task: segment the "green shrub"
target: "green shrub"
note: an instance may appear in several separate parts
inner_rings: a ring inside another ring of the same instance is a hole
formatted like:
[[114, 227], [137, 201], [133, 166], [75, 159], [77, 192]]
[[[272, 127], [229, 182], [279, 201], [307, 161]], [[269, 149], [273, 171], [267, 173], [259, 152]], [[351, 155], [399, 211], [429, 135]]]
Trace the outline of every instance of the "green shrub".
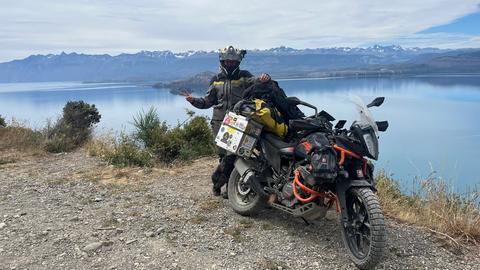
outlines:
[[67, 152], [73, 150], [82, 145], [90, 139], [94, 125], [99, 122], [101, 117], [95, 105], [91, 105], [82, 101], [68, 101], [63, 109], [63, 116], [57, 120], [55, 124], [48, 123], [44, 132], [46, 135], [45, 149], [49, 152]]
[[55, 124], [48, 122], [44, 130], [45, 138], [45, 151], [53, 153], [68, 152], [76, 148], [73, 137], [71, 136], [75, 136], [70, 128], [64, 122], [63, 118], [59, 118]]
[[183, 130], [178, 127], [171, 129], [167, 130], [164, 134], [157, 134], [160, 135], [156, 137], [154, 143], [150, 148], [161, 161], [168, 163], [172, 162], [178, 158], [184, 142], [183, 139]]
[[196, 157], [212, 155], [215, 153], [214, 137], [212, 133], [206, 117], [200, 116], [194, 116], [191, 120], [186, 123], [183, 128], [183, 139], [185, 142], [182, 146], [180, 153], [180, 159], [184, 160], [188, 160]]
[[5, 118], [3, 118], [0, 114], [0, 127], [6, 127], [6, 123]]
[[167, 132], [168, 128], [165, 122], [161, 122], [158, 116], [155, 108], [151, 107], [147, 112], [143, 111], [138, 113], [134, 120], [133, 124], [136, 129], [135, 137], [142, 142], [143, 142], [146, 147], [151, 147]]
[[92, 105], [88, 104], [83, 101], [68, 101], [63, 109], [63, 119], [68, 126], [75, 130], [83, 130], [91, 128], [92, 126], [100, 121], [101, 116], [98, 111], [94, 104]]
[[60, 133], [59, 133], [52, 136], [45, 141], [45, 150], [48, 152], [53, 153], [57, 153], [68, 152], [76, 148], [76, 147], [72, 140], [64, 134]]
[[162, 162], [170, 163], [176, 160], [190, 160], [202, 156], [210, 155], [214, 153], [214, 147], [213, 136], [208, 123], [208, 119], [202, 116], [194, 116], [193, 111], [186, 111], [190, 117], [184, 122], [172, 128], [168, 127], [165, 122], [161, 122], [154, 108], [150, 108], [147, 112], [141, 111], [134, 119], [134, 125], [136, 129], [133, 136], [138, 140], [158, 158]]
[[148, 167], [153, 166], [153, 158], [151, 154], [146, 150], [139, 147], [136, 143], [134, 139], [126, 135], [122, 134], [119, 139], [114, 144], [113, 150], [108, 152], [104, 153], [104, 159], [111, 164], [119, 166], [146, 166]]

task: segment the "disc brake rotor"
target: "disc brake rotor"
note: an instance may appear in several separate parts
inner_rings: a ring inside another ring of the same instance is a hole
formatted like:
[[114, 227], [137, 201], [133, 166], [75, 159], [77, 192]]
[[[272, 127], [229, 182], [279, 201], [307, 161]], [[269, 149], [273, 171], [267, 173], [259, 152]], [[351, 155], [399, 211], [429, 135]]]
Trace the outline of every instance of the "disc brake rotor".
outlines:
[[252, 172], [249, 172], [242, 177], [241, 177], [237, 183], [237, 189], [238, 193], [242, 196], [246, 196], [251, 190], [250, 184], [248, 182], [249, 179], [252, 174]]

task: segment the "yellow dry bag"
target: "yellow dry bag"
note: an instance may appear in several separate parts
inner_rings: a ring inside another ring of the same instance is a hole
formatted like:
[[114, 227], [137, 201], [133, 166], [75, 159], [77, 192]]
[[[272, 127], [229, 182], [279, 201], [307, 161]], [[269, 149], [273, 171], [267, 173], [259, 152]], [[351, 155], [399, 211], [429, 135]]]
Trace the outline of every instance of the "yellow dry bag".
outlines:
[[261, 99], [254, 99], [256, 111], [251, 117], [252, 119], [261, 124], [264, 125], [264, 130], [272, 133], [278, 136], [283, 137], [288, 133], [288, 127], [280, 113], [276, 108], [270, 105]]

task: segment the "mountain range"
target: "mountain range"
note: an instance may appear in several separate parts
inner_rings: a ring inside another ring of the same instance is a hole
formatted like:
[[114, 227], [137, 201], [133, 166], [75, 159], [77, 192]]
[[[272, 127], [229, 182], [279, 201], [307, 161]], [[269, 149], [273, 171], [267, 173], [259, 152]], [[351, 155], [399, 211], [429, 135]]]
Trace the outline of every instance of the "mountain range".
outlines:
[[[480, 72], [480, 49], [404, 48], [396, 45], [386, 46], [375, 45], [367, 48], [354, 48], [346, 47], [307, 49], [297, 49], [282, 47], [263, 50], [249, 50], [241, 66], [255, 74], [266, 72], [278, 78], [354, 75], [422, 73], [442, 72], [447, 73], [463, 72], [474, 73]], [[23, 59], [0, 63], [0, 82], [80, 81], [173, 81], [186, 78], [205, 71], [216, 72], [218, 68], [218, 54], [213, 51], [191, 51], [180, 53], [176, 53], [169, 51], [142, 51], [134, 54], [123, 54], [112, 56], [107, 54], [99, 55], [91, 55], [75, 53], [68, 53], [41, 55], [33, 55]]]

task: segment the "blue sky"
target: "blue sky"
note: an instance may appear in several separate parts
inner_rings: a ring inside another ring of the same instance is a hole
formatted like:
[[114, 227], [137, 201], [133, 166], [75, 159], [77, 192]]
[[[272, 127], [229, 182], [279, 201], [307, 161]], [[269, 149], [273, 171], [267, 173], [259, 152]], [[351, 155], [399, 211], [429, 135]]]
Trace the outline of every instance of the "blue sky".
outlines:
[[420, 32], [421, 34], [438, 33], [460, 33], [470, 35], [480, 35], [480, 12], [476, 12], [471, 14], [463, 16], [457, 19], [456, 19], [449, 23], [442, 25], [434, 26], [425, 30]]
[[371, 0], [367, 1], [349, 0], [329, 1], [307, 0], [298, 1], [264, 0], [221, 1], [217, 0], [70, 0], [0, 0], [0, 62], [27, 57], [32, 54], [56, 54], [63, 51], [93, 54], [107, 54], [133, 53], [142, 50], [170, 50], [176, 52], [190, 50], [215, 50], [230, 44], [249, 49], [260, 49], [283, 46], [298, 48], [338, 47], [344, 46], [363, 47], [378, 44], [396, 44], [408, 47], [428, 47], [451, 48], [480, 47], [480, 0]]

